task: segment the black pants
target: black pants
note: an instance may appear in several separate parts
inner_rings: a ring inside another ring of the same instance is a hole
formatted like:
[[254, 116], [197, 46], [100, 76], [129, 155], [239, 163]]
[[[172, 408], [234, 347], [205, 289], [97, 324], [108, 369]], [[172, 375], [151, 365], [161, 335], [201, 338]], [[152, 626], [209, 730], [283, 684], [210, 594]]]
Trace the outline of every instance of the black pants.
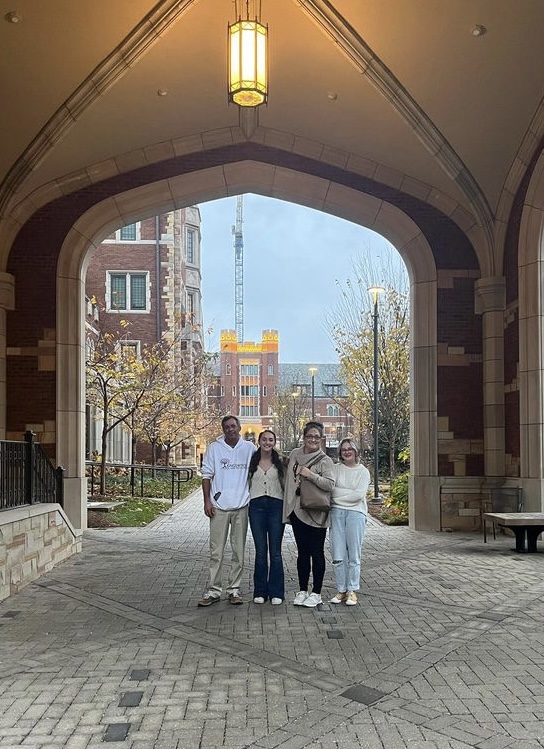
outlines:
[[313, 592], [320, 594], [322, 587], [325, 570], [325, 562], [324, 547], [326, 535], [326, 529], [312, 527], [303, 522], [292, 511], [290, 518], [297, 547], [298, 554], [297, 559], [297, 568], [299, 584], [299, 590], [306, 591], [309, 583], [310, 571], [313, 575]]

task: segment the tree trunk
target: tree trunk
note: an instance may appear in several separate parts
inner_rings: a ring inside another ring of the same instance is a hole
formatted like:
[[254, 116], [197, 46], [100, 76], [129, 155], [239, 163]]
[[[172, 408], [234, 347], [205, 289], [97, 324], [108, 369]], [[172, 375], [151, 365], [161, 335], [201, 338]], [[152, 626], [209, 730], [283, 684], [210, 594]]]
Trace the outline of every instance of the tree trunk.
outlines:
[[106, 488], [106, 471], [107, 449], [107, 433], [105, 427], [102, 431], [101, 440], [101, 447], [102, 453], [100, 469], [100, 492], [101, 496], [105, 496]]
[[390, 480], [393, 481], [396, 476], [396, 472], [395, 449], [395, 442], [390, 443], [389, 450], [390, 474]]

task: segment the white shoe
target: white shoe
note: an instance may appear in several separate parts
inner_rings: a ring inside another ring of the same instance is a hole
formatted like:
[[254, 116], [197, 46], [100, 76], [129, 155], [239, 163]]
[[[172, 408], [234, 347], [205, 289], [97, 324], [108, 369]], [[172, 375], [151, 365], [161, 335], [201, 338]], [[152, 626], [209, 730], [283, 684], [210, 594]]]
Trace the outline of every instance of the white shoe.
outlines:
[[339, 604], [346, 601], [347, 595], [347, 594], [348, 593], [339, 591], [340, 592], [337, 592], [333, 598], [331, 598], [329, 602], [333, 604]]
[[322, 599], [320, 594], [314, 593], [310, 593], [304, 601], [302, 605], [306, 607], [315, 607], [318, 605], [322, 604]]
[[271, 600], [271, 605], [279, 605], [283, 603], [283, 599], [277, 597], [273, 597]]
[[345, 602], [347, 606], [353, 606], [357, 604], [357, 596], [355, 592], [351, 591], [350, 590], [347, 594]]
[[306, 591], [299, 591], [296, 595], [293, 601], [293, 605], [300, 606], [304, 604], [304, 602], [308, 596], [308, 592]]
[[264, 604], [265, 602], [265, 598], [260, 596], [256, 596], [258, 597], [254, 597], [253, 602], [256, 604]]

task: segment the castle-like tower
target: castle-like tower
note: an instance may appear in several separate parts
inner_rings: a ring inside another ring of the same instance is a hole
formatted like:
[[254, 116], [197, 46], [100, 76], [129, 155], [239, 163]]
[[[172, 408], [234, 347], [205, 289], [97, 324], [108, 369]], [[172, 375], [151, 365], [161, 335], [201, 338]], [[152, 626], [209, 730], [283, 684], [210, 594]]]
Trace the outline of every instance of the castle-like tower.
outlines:
[[279, 334], [277, 330], [263, 330], [260, 342], [238, 341], [235, 330], [222, 330], [220, 336], [220, 371], [219, 378], [221, 409], [239, 416], [242, 423], [242, 434], [251, 438], [251, 434], [257, 435], [265, 425], [269, 424], [272, 400], [277, 391], [278, 380]]

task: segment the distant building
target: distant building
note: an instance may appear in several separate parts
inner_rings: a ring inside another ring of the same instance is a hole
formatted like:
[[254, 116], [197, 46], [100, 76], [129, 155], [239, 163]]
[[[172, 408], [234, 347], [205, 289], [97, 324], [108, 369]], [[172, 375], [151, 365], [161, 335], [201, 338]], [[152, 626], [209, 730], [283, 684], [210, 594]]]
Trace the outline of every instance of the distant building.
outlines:
[[[347, 436], [353, 436], [357, 430], [352, 415], [345, 409], [345, 401], [347, 393], [346, 387], [340, 376], [339, 365], [330, 363], [323, 363], [312, 365], [304, 363], [280, 363], [279, 387], [281, 392], [295, 394], [294, 399], [299, 399], [304, 405], [302, 409], [296, 403], [299, 413], [297, 421], [306, 421], [312, 418], [312, 374], [310, 369], [314, 370], [313, 385], [313, 417], [324, 425], [325, 443], [328, 452], [335, 455], [340, 441]], [[298, 423], [297, 428], [299, 440], [302, 424]]]
[[263, 417], [271, 412], [273, 400], [277, 391], [278, 375], [279, 338], [277, 330], [263, 330], [260, 342], [238, 342], [235, 330], [222, 330], [220, 336], [220, 346], [219, 369], [217, 373], [217, 381], [213, 394], [220, 404], [220, 408], [223, 413], [231, 413], [239, 417], [242, 425], [242, 436], [247, 439], [256, 439], [263, 426]]
[[[201, 296], [201, 255], [200, 212], [196, 205], [143, 220], [120, 228], [105, 239], [93, 254], [86, 276], [86, 297], [97, 301], [95, 305], [88, 303], [87, 316], [87, 337], [90, 342], [97, 327], [114, 332], [118, 329], [120, 318], [130, 321], [129, 338], [122, 345], [133, 347], [136, 352], [163, 339], [179, 342], [173, 351], [180, 364], [190, 367], [195, 354], [200, 353], [203, 347]], [[108, 448], [108, 461], [131, 462], [131, 432], [124, 423], [113, 431]], [[87, 407], [87, 457], [100, 452], [101, 421]], [[177, 450], [176, 463], [196, 463], [198, 459], [196, 442], [191, 438]], [[150, 460], [150, 445], [136, 444], [136, 460], [146, 462]]]
[[[220, 354], [214, 387], [211, 394], [223, 414], [230, 413], [239, 416], [242, 426], [242, 436], [247, 439], [256, 439], [264, 427], [272, 428], [278, 435], [281, 449], [289, 449], [300, 442], [302, 425], [312, 417], [312, 378], [309, 364], [279, 363], [279, 335], [277, 330], [264, 330], [260, 342], [238, 342], [235, 330], [222, 330], [220, 336]], [[346, 436], [353, 436], [357, 430], [352, 416], [344, 407], [346, 389], [339, 375], [339, 365], [327, 363], [315, 365], [313, 402], [315, 419], [324, 424], [326, 448], [334, 455], [340, 440]]]

